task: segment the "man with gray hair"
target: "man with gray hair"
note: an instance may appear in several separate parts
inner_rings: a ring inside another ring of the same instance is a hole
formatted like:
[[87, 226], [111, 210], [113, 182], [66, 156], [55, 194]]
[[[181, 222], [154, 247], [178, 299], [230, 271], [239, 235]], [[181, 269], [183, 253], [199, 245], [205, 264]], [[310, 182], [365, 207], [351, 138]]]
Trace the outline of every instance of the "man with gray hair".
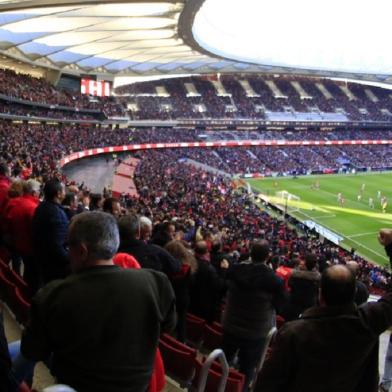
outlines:
[[41, 185], [37, 180], [30, 179], [23, 183], [23, 195], [15, 198], [11, 198], [8, 203], [5, 210], [5, 229], [9, 237], [9, 243], [15, 253], [22, 257], [24, 265], [24, 273], [23, 277], [29, 286], [33, 294], [37, 291], [41, 284], [40, 278], [41, 274], [36, 261], [35, 263], [32, 233], [32, 222], [35, 211], [39, 203], [39, 198]]
[[147, 390], [154, 363], [155, 354], [160, 334], [172, 330], [175, 325], [175, 302], [173, 290], [166, 276], [156, 271], [130, 269], [126, 270], [114, 265], [112, 259], [119, 245], [119, 233], [115, 217], [109, 214], [96, 211], [82, 213], [74, 217], [70, 224], [68, 238], [72, 274], [65, 279], [51, 282], [38, 292], [32, 303], [31, 321], [22, 336], [21, 351], [24, 357], [34, 361], [42, 360], [52, 355], [52, 371], [58, 382], [69, 385], [79, 392], [143, 392]]
[[141, 266], [143, 268], [150, 268], [164, 273], [171, 276], [179, 272], [181, 267], [180, 262], [172, 257], [164, 248], [154, 244], [147, 243], [141, 239], [141, 228], [142, 230], [141, 218], [137, 215], [128, 214], [119, 219], [119, 228], [122, 240], [120, 246], [120, 251], [134, 256]]
[[140, 219], [140, 239], [146, 242], [147, 242], [151, 239], [152, 231], [153, 227], [152, 222], [149, 218], [145, 216], [141, 216]]

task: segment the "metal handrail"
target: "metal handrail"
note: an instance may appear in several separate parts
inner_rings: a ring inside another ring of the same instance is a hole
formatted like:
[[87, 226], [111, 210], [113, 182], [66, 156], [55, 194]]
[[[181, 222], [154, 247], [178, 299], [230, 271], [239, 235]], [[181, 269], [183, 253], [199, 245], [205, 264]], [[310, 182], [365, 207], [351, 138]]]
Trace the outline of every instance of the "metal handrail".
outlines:
[[250, 386], [250, 391], [253, 391], [257, 380], [257, 378], [263, 366], [268, 350], [269, 347], [277, 332], [278, 331], [276, 327], [272, 327], [267, 335], [265, 340], [265, 344], [262, 352], [261, 353], [257, 368], [250, 383], [251, 387]]
[[59, 384], [57, 385], [53, 385], [48, 387], [43, 390], [43, 392], [76, 392], [74, 389], [68, 386]]
[[199, 376], [197, 392], [204, 392], [206, 385], [208, 376], [208, 372], [212, 364], [215, 360], [219, 358], [220, 363], [222, 367], [222, 376], [217, 392], [224, 392], [226, 385], [229, 373], [229, 366], [224, 353], [222, 349], [214, 349], [210, 354], [205, 361], [202, 368]]

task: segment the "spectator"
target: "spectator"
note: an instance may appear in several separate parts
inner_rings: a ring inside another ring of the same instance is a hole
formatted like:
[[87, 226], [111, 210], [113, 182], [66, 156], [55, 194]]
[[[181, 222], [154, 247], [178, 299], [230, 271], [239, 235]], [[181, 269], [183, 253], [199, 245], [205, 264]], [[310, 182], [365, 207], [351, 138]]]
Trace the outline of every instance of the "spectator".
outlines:
[[[165, 378], [165, 374], [163, 362], [160, 352], [158, 347], [156, 352], [156, 356], [154, 364], [154, 368], [151, 377], [149, 385], [148, 392], [159, 392], [163, 390], [166, 382]], [[118, 266], [122, 268], [130, 268], [139, 269], [141, 268], [139, 264], [134, 257], [128, 254], [122, 253], [117, 253], [113, 259], [113, 263]]]
[[69, 221], [73, 218], [74, 215], [76, 215], [78, 206], [77, 201], [76, 195], [72, 192], [67, 192], [64, 199], [62, 202], [62, 206], [66, 214]]
[[44, 284], [52, 280], [66, 277], [70, 273], [68, 254], [66, 246], [66, 238], [69, 220], [61, 205], [65, 195], [65, 185], [56, 179], [46, 181], [43, 189], [44, 195], [44, 201], [40, 203], [35, 212], [32, 223], [33, 233], [34, 257], [40, 264], [41, 271]]
[[0, 215], [2, 214], [8, 199], [8, 191], [10, 187], [11, 183], [11, 181], [9, 177], [10, 173], [10, 172], [9, 168], [7, 164], [3, 162], [0, 162]]
[[187, 248], [182, 241], [176, 240], [172, 240], [166, 244], [165, 249], [177, 260], [181, 262], [181, 271], [171, 277], [171, 281], [176, 297], [177, 323], [176, 329], [177, 339], [182, 342], [185, 342], [186, 336], [186, 314], [188, 311], [190, 299], [190, 292], [191, 280], [197, 269], [197, 263], [190, 249]]
[[70, 224], [69, 237], [71, 263], [73, 274], [64, 280], [59, 280], [43, 288], [33, 300], [31, 322], [24, 332], [21, 347], [22, 354], [27, 358], [35, 361], [42, 360], [52, 355], [52, 371], [58, 382], [68, 384], [79, 392], [91, 391], [98, 392], [146, 391], [151, 377], [159, 335], [163, 332], [169, 332], [175, 324], [174, 294], [166, 277], [162, 274], [152, 271], [129, 269], [124, 270], [114, 265], [112, 259], [119, 245], [119, 234], [115, 219], [108, 214], [100, 212], [90, 212], [77, 215]]
[[233, 361], [235, 355], [238, 349], [239, 369], [245, 376], [245, 386], [244, 391], [248, 391], [248, 386], [253, 377], [254, 372], [265, 344], [265, 340], [271, 328], [275, 325], [276, 311], [282, 308], [285, 302], [284, 287], [283, 283], [266, 264], [269, 256], [269, 245], [267, 241], [263, 240], [254, 242], [251, 248], [251, 260], [246, 261], [232, 266], [227, 275], [228, 283], [227, 300], [223, 318], [223, 349], [229, 362]]
[[89, 210], [92, 211], [97, 211], [95, 210], [101, 211], [102, 209], [104, 200], [101, 194], [97, 193], [92, 193], [90, 196], [90, 201]]
[[174, 223], [166, 221], [155, 226], [154, 231], [151, 242], [162, 247], [164, 247], [167, 243], [175, 239], [176, 228]]
[[[357, 308], [354, 302], [356, 285], [354, 274], [344, 265], [334, 265], [323, 272], [321, 280], [320, 306], [306, 310], [300, 319], [286, 324], [281, 328], [275, 341], [271, 356], [264, 366], [256, 387], [256, 392], [291, 391], [311, 392], [315, 390], [357, 392], [378, 392], [378, 363], [379, 335], [392, 324], [392, 292], [390, 291], [377, 302], [368, 303]], [[380, 243], [385, 246], [388, 257], [392, 257], [392, 230], [382, 229], [379, 235]]]
[[40, 277], [41, 273], [37, 262], [34, 256], [33, 238], [32, 223], [35, 211], [39, 203], [40, 187], [40, 183], [31, 179], [24, 183], [23, 188], [23, 196], [17, 197], [10, 200], [6, 208], [5, 217], [7, 232], [10, 239], [10, 243], [15, 252], [22, 257], [24, 266], [24, 272], [23, 277], [29, 287], [32, 294], [36, 292], [41, 285]]
[[295, 259], [287, 261], [288, 260], [282, 259], [279, 264], [280, 264], [278, 268], [276, 270], [276, 275], [282, 279], [283, 279], [285, 286], [286, 290], [290, 289], [289, 288], [289, 280], [292, 274], [296, 264], [296, 260]]
[[119, 228], [122, 241], [120, 245], [120, 252], [127, 253], [135, 257], [143, 269], [144, 268], [150, 268], [165, 273], [170, 276], [179, 272], [181, 267], [179, 262], [175, 259], [164, 249], [159, 246], [152, 244], [148, 244], [140, 239], [140, 218], [135, 215], [125, 215], [119, 219]]
[[[190, 304], [189, 308], [191, 313], [206, 320], [207, 323], [212, 324], [215, 320], [221, 303], [224, 286], [224, 276], [219, 276], [215, 268], [210, 263], [207, 245], [205, 241], [198, 241], [195, 245], [195, 255], [197, 263], [197, 270], [192, 281], [192, 284], [190, 294]], [[229, 264], [225, 264], [226, 270]]]
[[150, 239], [152, 234], [152, 223], [150, 219], [145, 216], [141, 216], [140, 219], [140, 239], [146, 242], [149, 242]]
[[305, 270], [298, 269], [294, 269], [289, 280], [290, 296], [289, 313], [285, 315], [286, 321], [296, 319], [304, 310], [316, 305], [317, 305], [319, 286], [320, 278], [320, 274], [317, 270], [317, 256], [314, 254], [307, 254], [304, 261], [305, 263]]
[[108, 198], [104, 200], [103, 205], [103, 211], [111, 214], [117, 218], [119, 218], [121, 215], [122, 214], [121, 207], [119, 200], [115, 198]]
[[90, 200], [90, 195], [89, 191], [85, 190], [80, 192], [79, 193], [79, 200], [77, 203], [77, 207], [76, 212], [79, 213], [89, 211]]
[[347, 266], [352, 272], [356, 278], [356, 286], [355, 303], [359, 306], [367, 302], [369, 297], [369, 292], [365, 284], [358, 279], [359, 271], [359, 267], [358, 263], [352, 260], [351, 260], [347, 262]]

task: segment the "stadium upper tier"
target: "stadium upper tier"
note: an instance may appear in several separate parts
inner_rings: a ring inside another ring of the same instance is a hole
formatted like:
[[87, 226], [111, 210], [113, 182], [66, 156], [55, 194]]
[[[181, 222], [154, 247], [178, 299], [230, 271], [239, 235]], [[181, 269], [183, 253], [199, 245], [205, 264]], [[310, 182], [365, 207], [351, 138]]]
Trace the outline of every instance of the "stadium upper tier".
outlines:
[[[25, 115], [40, 115], [44, 117], [81, 119], [96, 119], [95, 117], [100, 114], [106, 116], [120, 116], [124, 115], [124, 111], [121, 105], [115, 101], [113, 97], [95, 97], [69, 92], [55, 88], [52, 84], [41, 78], [37, 78], [26, 74], [17, 73], [11, 70], [0, 69], [0, 94], [3, 101], [0, 105], [1, 112]], [[10, 99], [14, 99], [19, 100], [16, 102], [6, 102]], [[33, 104], [41, 106], [40, 107], [30, 108]]]
[[390, 90], [368, 85], [323, 79], [285, 76], [273, 77], [264, 75], [240, 74], [238, 75], [216, 75], [166, 79], [129, 85], [117, 88], [116, 93], [122, 95], [121, 100], [127, 106], [131, 119], [170, 119], [193, 118], [239, 118], [262, 119], [272, 121], [392, 121], [392, 94]]
[[295, 77], [271, 77], [264, 75], [243, 74], [235, 75], [214, 75], [167, 79], [138, 83], [117, 88], [116, 92], [117, 96], [107, 97], [94, 97], [60, 90], [44, 80], [9, 70], [0, 70], [0, 113], [13, 114], [23, 116], [38, 116], [43, 118], [99, 121], [109, 117], [115, 117], [132, 120], [185, 121], [194, 120], [201, 123], [211, 120], [249, 120], [267, 123], [330, 123], [367, 122], [392, 123], [392, 91], [384, 88], [354, 83], [347, 83], [326, 79]]

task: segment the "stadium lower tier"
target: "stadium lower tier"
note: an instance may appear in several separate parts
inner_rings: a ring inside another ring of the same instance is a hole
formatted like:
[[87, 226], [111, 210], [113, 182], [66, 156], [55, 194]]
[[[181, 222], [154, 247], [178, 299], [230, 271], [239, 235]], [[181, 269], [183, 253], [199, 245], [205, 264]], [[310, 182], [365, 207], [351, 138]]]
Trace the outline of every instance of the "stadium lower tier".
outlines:
[[[145, 130], [115, 129], [100, 128], [70, 125], [66, 126], [59, 126], [43, 124], [18, 124], [7, 121], [0, 121], [0, 159], [6, 160], [17, 173], [24, 170], [36, 177], [47, 177], [53, 175], [61, 175], [57, 169], [60, 159], [74, 152], [95, 148], [133, 144], [145, 142], [153, 143], [200, 141], [200, 132], [172, 129]], [[254, 147], [190, 148], [172, 149], [165, 152], [167, 159], [174, 162], [185, 157], [230, 174], [260, 173], [265, 174], [275, 173], [286, 174], [305, 174], [313, 171], [322, 172], [326, 169], [334, 170], [360, 168], [387, 168], [392, 166], [392, 151], [390, 145], [355, 145], [283, 147], [279, 146]], [[322, 141], [331, 140], [371, 140], [379, 139], [392, 140], [391, 131], [357, 131], [311, 132], [306, 131], [288, 132], [247, 132], [243, 134], [238, 131], [221, 133], [216, 132], [204, 132], [208, 141], [219, 140], [242, 140], [240, 136], [256, 140], [297, 140], [301, 141], [309, 139]]]
[[214, 238], [217, 234], [222, 238], [225, 252], [244, 256], [248, 252], [250, 241], [256, 238], [265, 238], [271, 243], [273, 257], [271, 261], [276, 268], [282, 262], [302, 257], [310, 251], [318, 255], [321, 264], [332, 263], [343, 263], [354, 258], [359, 262], [361, 270], [361, 278], [369, 287], [382, 288], [390, 278], [390, 274], [384, 268], [371, 263], [360, 257], [310, 233], [304, 234], [262, 210], [251, 201], [247, 193], [238, 190], [233, 184], [232, 180], [185, 163], [172, 160], [167, 151], [147, 151], [135, 154], [140, 160], [136, 168], [134, 180], [138, 193], [138, 197], [124, 197], [123, 201], [129, 210], [144, 215], [152, 215], [155, 221], [175, 221], [176, 231], [186, 233], [194, 227], [200, 227], [200, 234], [205, 238]]

